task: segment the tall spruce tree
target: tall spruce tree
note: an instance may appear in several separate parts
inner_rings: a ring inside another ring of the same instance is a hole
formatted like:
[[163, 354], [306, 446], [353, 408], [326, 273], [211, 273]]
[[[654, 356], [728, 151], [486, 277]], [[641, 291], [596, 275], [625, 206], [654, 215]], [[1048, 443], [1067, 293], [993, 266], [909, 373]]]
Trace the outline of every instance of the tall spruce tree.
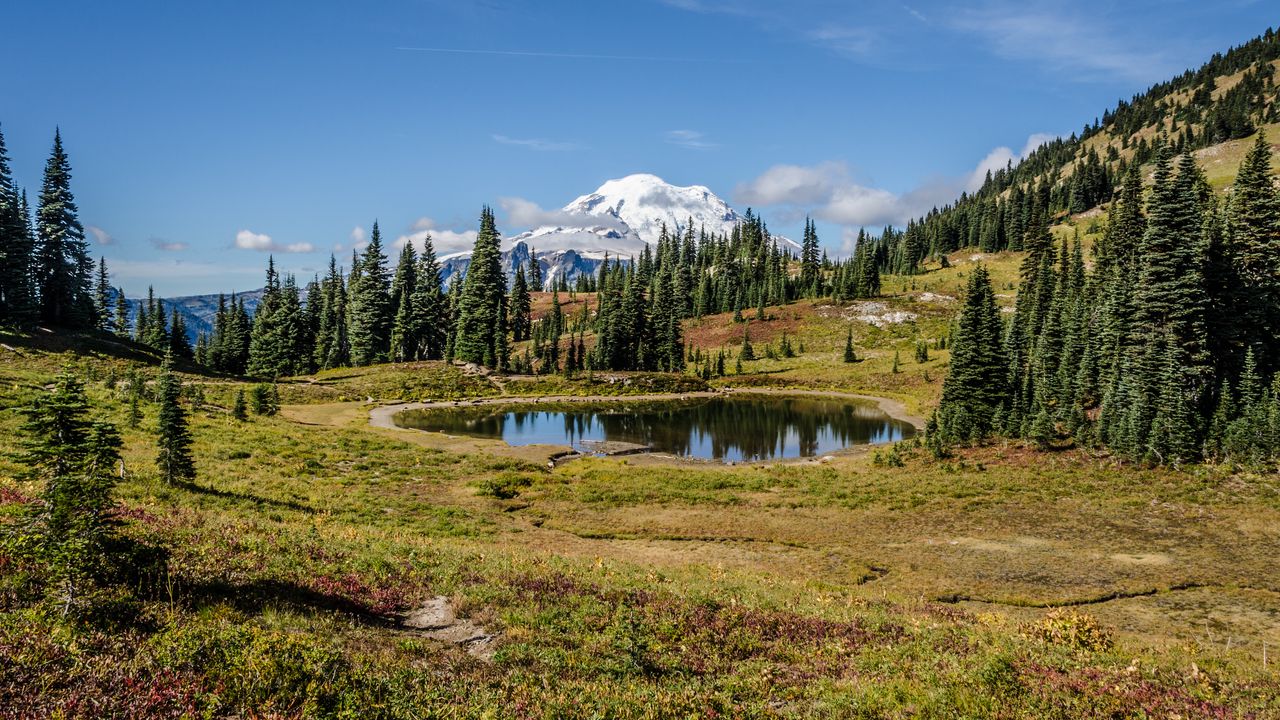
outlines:
[[180, 404], [182, 385], [173, 370], [173, 358], [169, 354], [162, 365], [157, 388], [159, 403], [157, 426], [157, 466], [161, 480], [170, 485], [193, 481], [196, 475], [195, 465], [191, 455], [192, 440], [185, 411]]
[[456, 329], [453, 351], [455, 359], [497, 369], [506, 361], [506, 283], [501, 268], [498, 233], [492, 210], [486, 206], [482, 211], [479, 230], [466, 276], [463, 280], [458, 301]]
[[34, 321], [36, 292], [33, 282], [33, 246], [28, 219], [24, 217], [24, 202], [13, 180], [3, 134], [0, 132], [0, 324], [26, 328]]
[[1242, 293], [1236, 308], [1243, 326], [1243, 334], [1257, 342], [1257, 362], [1267, 372], [1280, 371], [1280, 197], [1271, 174], [1271, 147], [1263, 133], [1259, 133], [1252, 149], [1241, 165], [1231, 197], [1229, 216], [1231, 242], [1238, 255], [1238, 272]]
[[416, 274], [417, 284], [413, 299], [415, 322], [419, 329], [417, 357], [421, 359], [436, 360], [443, 358], [451, 331], [452, 324], [449, 299], [443, 289], [440, 276], [441, 268], [436, 256], [432, 237], [428, 234], [424, 240], [423, 250], [419, 259], [419, 266]]
[[71, 168], [58, 131], [55, 135], [53, 148], [46, 164], [37, 217], [38, 244], [35, 256], [35, 272], [40, 300], [41, 318], [49, 323], [77, 328], [87, 328], [93, 325], [93, 303], [91, 289], [92, 262], [89, 257], [83, 228], [78, 218], [78, 210], [70, 187]]
[[951, 352], [950, 372], [944, 381], [942, 395], [935, 417], [936, 426], [941, 436], [948, 441], [972, 441], [985, 436], [995, 429], [993, 422], [999, 415], [1009, 399], [1007, 380], [1007, 361], [1001, 339], [1003, 331], [989, 274], [984, 266], [980, 266], [971, 273], [967, 284], [965, 300], [950, 344]]
[[348, 288], [348, 334], [352, 365], [363, 366], [385, 361], [389, 353], [391, 327], [393, 316], [386, 259], [383, 254], [379, 224], [375, 221], [368, 244], [358, 260], [358, 273], [353, 271]]

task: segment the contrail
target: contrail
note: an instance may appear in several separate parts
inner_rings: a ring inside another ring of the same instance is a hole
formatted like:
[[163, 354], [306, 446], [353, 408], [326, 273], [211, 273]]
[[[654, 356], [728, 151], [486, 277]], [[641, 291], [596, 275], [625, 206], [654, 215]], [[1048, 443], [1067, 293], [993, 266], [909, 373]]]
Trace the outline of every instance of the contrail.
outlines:
[[743, 61], [711, 58], [692, 58], [618, 55], [584, 54], [497, 50], [399, 46], [394, 50], [440, 53], [486, 55], [572, 59], [665, 62], [693, 62], [734, 63]]

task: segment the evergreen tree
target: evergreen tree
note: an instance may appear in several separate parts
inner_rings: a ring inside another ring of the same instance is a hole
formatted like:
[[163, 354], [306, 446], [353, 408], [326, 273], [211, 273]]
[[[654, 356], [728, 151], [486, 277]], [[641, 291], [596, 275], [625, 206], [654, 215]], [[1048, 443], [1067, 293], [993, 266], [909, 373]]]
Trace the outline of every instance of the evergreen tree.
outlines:
[[185, 410], [180, 406], [181, 382], [173, 371], [173, 358], [169, 354], [162, 365], [157, 391], [160, 405], [157, 418], [157, 465], [161, 480], [167, 484], [173, 485], [194, 480], [196, 475], [194, 462], [191, 456], [191, 437]]
[[993, 422], [1009, 398], [1006, 376], [1007, 361], [1001, 339], [1002, 329], [989, 274], [985, 267], [980, 266], [971, 273], [967, 284], [964, 304], [950, 344], [951, 354], [950, 370], [943, 384], [942, 396], [935, 417], [939, 435], [947, 441], [972, 441], [985, 436], [995, 429]]
[[192, 347], [189, 340], [185, 321], [175, 307], [172, 311], [169, 333], [169, 343], [166, 349], [175, 359], [192, 360], [194, 356]]
[[1270, 372], [1280, 369], [1280, 197], [1271, 174], [1271, 147], [1263, 133], [1259, 133], [1253, 148], [1241, 165], [1231, 197], [1229, 216], [1231, 241], [1238, 255], [1238, 272], [1243, 294], [1236, 306], [1245, 336], [1259, 341], [1256, 359], [1265, 371]]
[[110, 284], [106, 260], [103, 256], [99, 261], [97, 267], [97, 280], [94, 295], [94, 314], [95, 326], [99, 329], [109, 331], [113, 330], [111, 299], [112, 288]]
[[482, 212], [479, 230], [466, 276], [463, 280], [458, 302], [454, 356], [459, 360], [499, 369], [506, 360], [506, 285], [500, 262], [499, 238], [492, 210], [486, 206]]
[[418, 324], [420, 314], [415, 311], [414, 302], [417, 292], [417, 281], [418, 259], [412, 243], [406, 243], [401, 253], [391, 288], [391, 307], [395, 310], [390, 339], [390, 349], [391, 361], [404, 362], [416, 359], [418, 353], [420, 328]]
[[359, 273], [353, 272], [349, 286], [348, 315], [348, 333], [352, 364], [362, 366], [384, 361], [388, 356], [393, 309], [390, 303], [390, 292], [388, 275], [382, 250], [380, 229], [375, 221], [371, 234], [370, 241], [359, 260]]
[[35, 319], [36, 303], [36, 291], [33, 281], [33, 245], [22, 197], [13, 181], [3, 136], [0, 132], [0, 324], [21, 327], [29, 326]]
[[426, 235], [417, 273], [417, 285], [413, 301], [416, 325], [419, 329], [417, 356], [421, 359], [434, 360], [443, 358], [451, 334], [452, 320], [450, 313], [450, 302], [442, 287], [440, 276], [441, 268], [436, 256], [431, 235]]
[[37, 217], [38, 245], [35, 257], [35, 273], [37, 280], [42, 319], [49, 323], [85, 329], [94, 325], [93, 303], [91, 289], [92, 262], [89, 257], [83, 229], [77, 215], [78, 210], [70, 187], [71, 173], [69, 161], [63, 149], [60, 132], [56, 132], [52, 152], [46, 164]]
[[517, 268], [511, 292], [511, 323], [512, 339], [517, 342], [529, 339], [532, 324], [531, 317], [531, 300], [523, 268]]
[[128, 304], [122, 288], [116, 288], [114, 292], [115, 298], [113, 326], [114, 332], [123, 337], [128, 337], [130, 333]]
[[43, 482], [37, 501], [24, 506], [21, 518], [7, 529], [14, 550], [43, 564], [51, 583], [50, 596], [64, 618], [79, 613], [93, 585], [106, 574], [109, 550], [115, 535], [111, 520], [113, 475], [120, 456], [121, 441], [114, 425], [88, 419], [89, 408], [82, 384], [69, 369], [62, 370], [51, 391], [37, 398], [24, 412], [26, 419], [21, 429], [23, 449], [18, 458], [25, 468], [25, 478]]
[[245, 395], [242, 388], [237, 390], [234, 400], [232, 411], [232, 418], [242, 422], [247, 420], [247, 407]]
[[852, 335], [852, 328], [850, 327], [848, 331], [843, 353], [843, 363], [853, 363], [857, 361], [857, 358], [853, 344]]

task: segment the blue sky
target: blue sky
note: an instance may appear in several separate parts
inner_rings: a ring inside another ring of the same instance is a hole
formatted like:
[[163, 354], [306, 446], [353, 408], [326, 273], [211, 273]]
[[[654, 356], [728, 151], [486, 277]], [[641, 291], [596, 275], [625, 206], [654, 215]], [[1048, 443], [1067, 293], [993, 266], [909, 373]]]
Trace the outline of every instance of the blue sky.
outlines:
[[323, 267], [335, 247], [343, 261], [376, 217], [389, 241], [429, 229], [444, 251], [468, 244], [482, 204], [495, 204], [504, 235], [523, 230], [531, 207], [556, 208], [613, 177], [648, 171], [677, 184], [705, 184], [738, 207], [757, 206], [777, 233], [797, 234], [805, 212], [816, 215], [824, 245], [839, 254], [852, 228], [901, 221], [969, 187], [982, 169], [1020, 155], [1030, 140], [1077, 130], [1116, 102], [1264, 31], [1272, 21], [1265, 2], [979, 0], [971, 3], [718, 0], [510, 1], [216, 2], [14, 2], [0, 53], [0, 120], [18, 181], [35, 194], [55, 126], [60, 126], [75, 171], [73, 187], [96, 255], [104, 255], [128, 295], [143, 294], [149, 282], [167, 296], [259, 287], [267, 252], [304, 280]]

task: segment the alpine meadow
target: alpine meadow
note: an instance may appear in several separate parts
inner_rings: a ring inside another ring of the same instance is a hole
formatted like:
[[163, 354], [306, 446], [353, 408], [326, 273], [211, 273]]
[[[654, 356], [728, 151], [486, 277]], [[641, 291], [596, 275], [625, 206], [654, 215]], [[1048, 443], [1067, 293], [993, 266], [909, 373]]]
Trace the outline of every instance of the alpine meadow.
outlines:
[[[1280, 34], [1259, 24], [1260, 5], [1068, 8], [1055, 2], [777, 7], [762, 2], [658, 0], [578, 14], [519, 2], [318, 4], [312, 7], [104, 8], [75, 1], [67, 9], [65, 42], [16, 37], [0, 95], [0, 471], [0, 719], [71, 718], [1280, 718]], [[1050, 124], [1081, 129], [1033, 135], [1021, 154], [1002, 145], [973, 170], [970, 155], [995, 132], [1029, 134]], [[32, 6], [13, 20], [49, 31], [55, 11]]]

